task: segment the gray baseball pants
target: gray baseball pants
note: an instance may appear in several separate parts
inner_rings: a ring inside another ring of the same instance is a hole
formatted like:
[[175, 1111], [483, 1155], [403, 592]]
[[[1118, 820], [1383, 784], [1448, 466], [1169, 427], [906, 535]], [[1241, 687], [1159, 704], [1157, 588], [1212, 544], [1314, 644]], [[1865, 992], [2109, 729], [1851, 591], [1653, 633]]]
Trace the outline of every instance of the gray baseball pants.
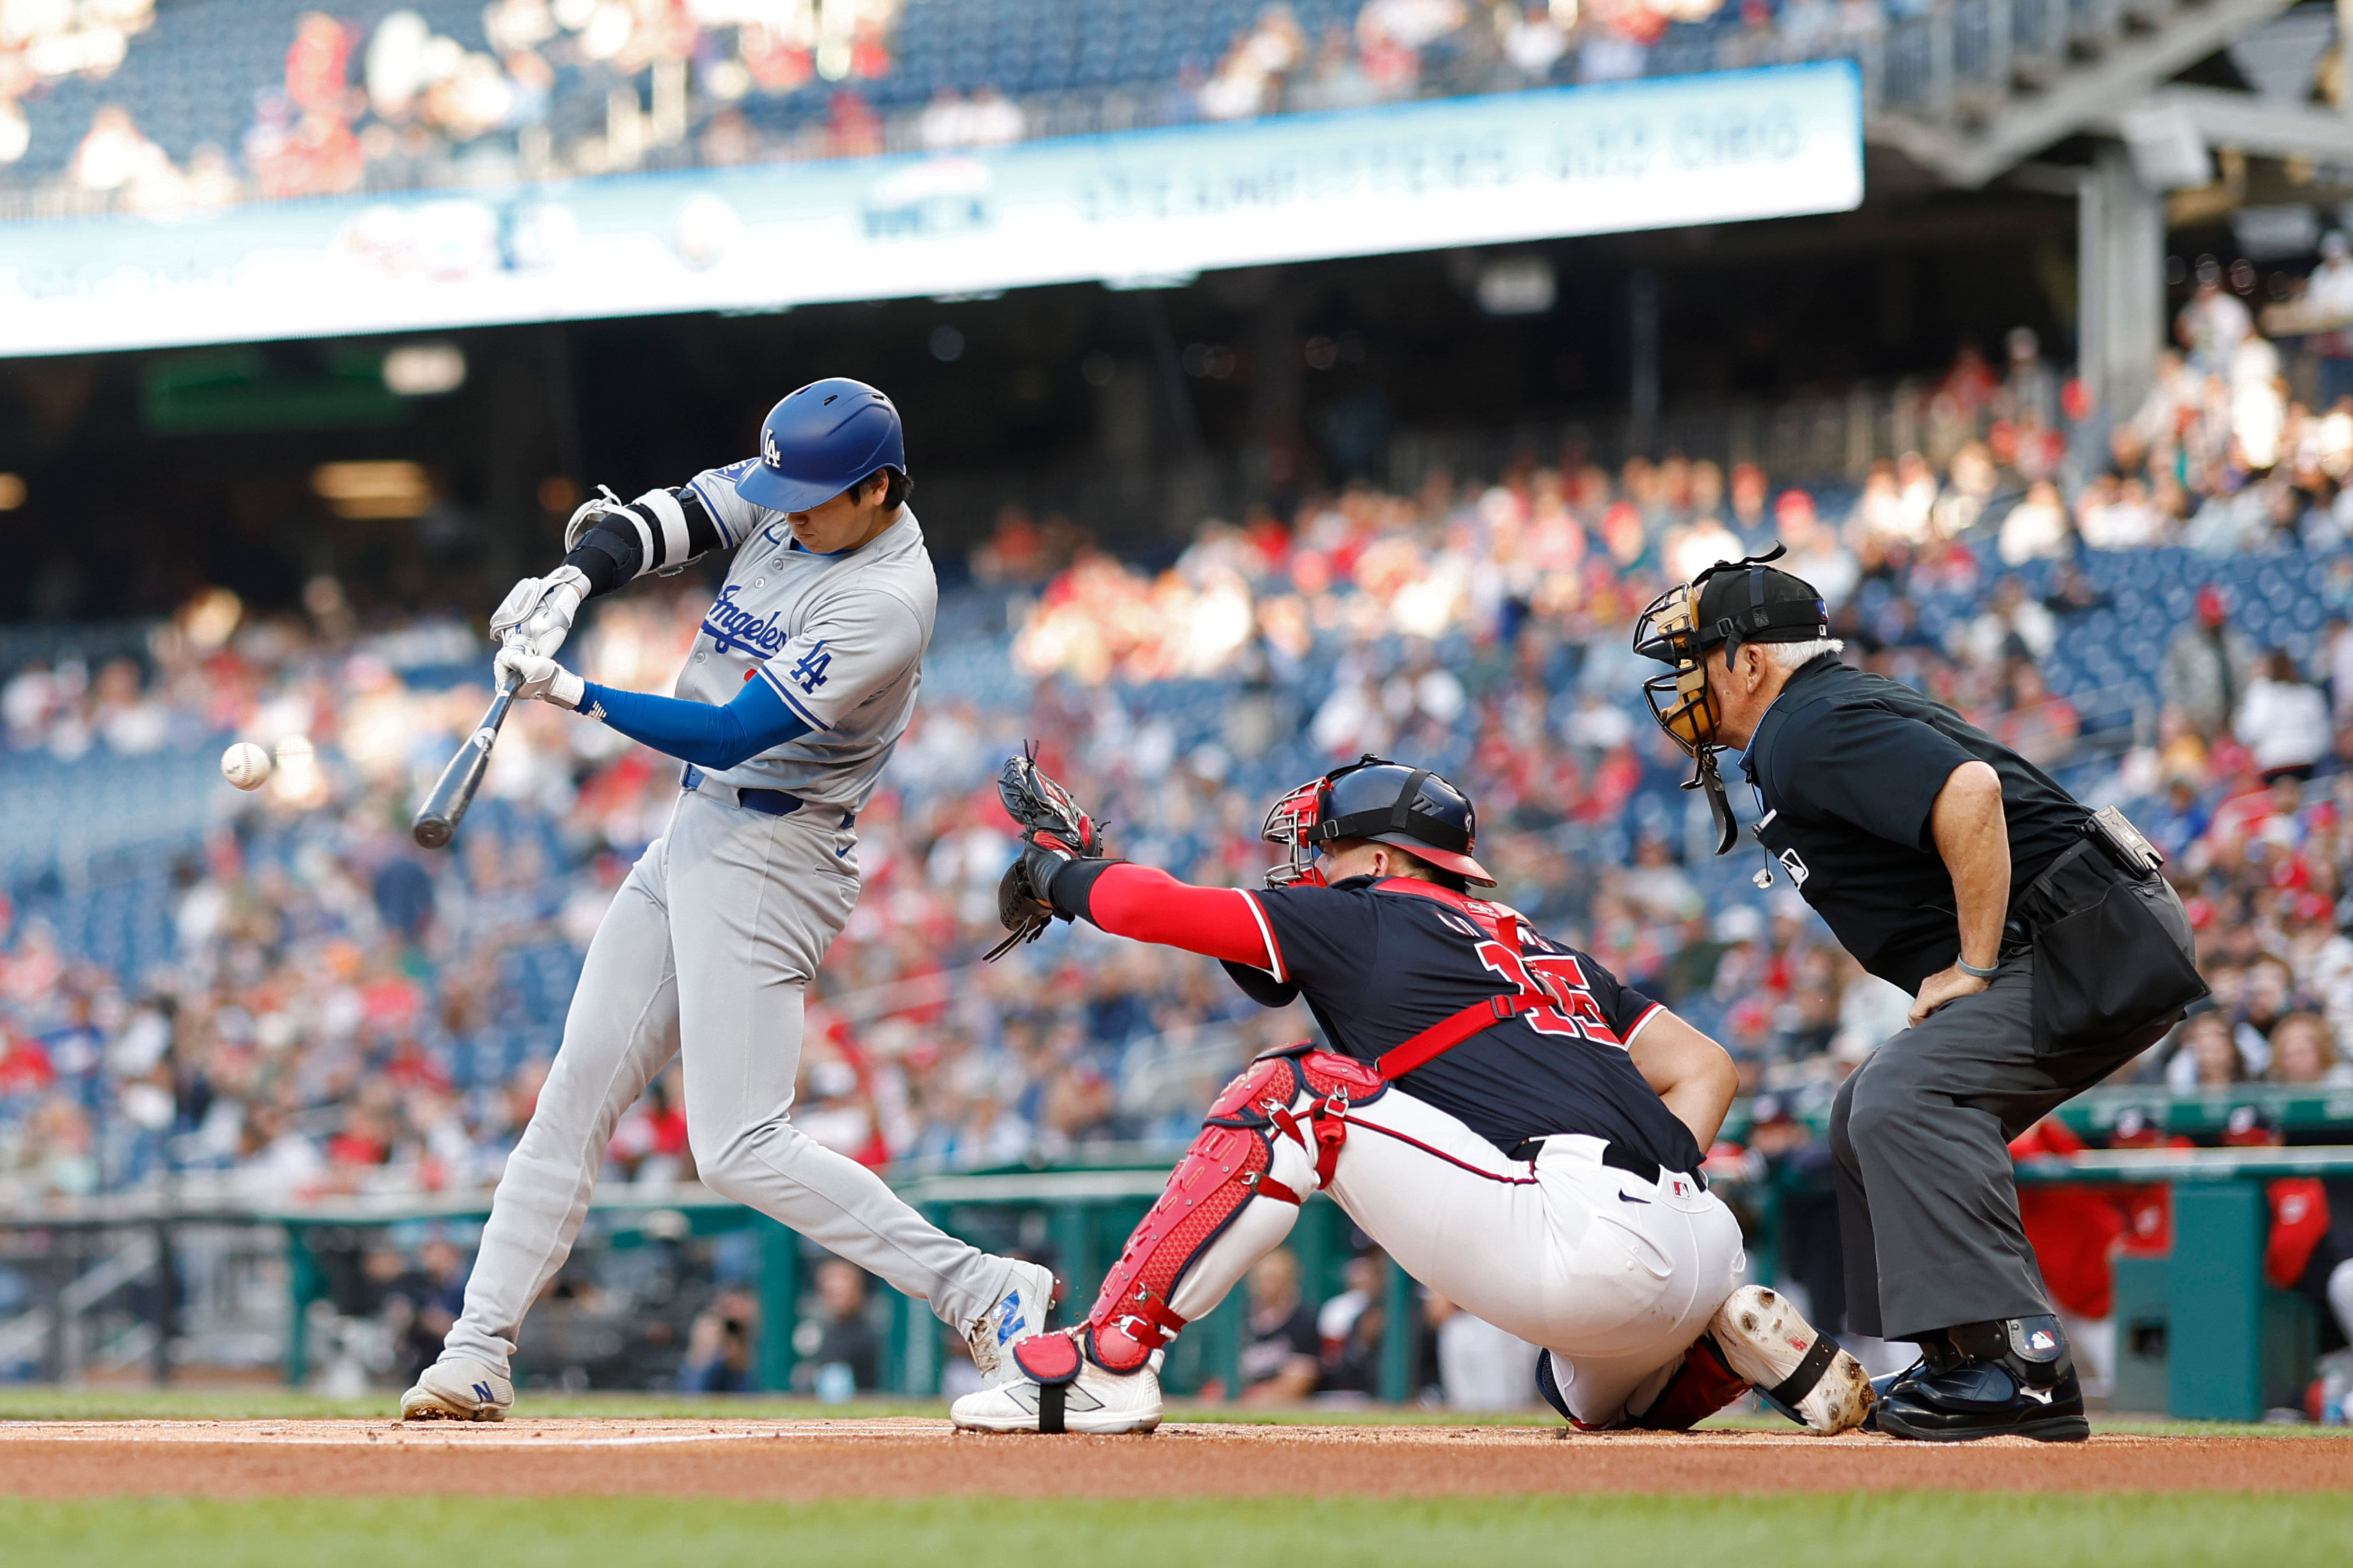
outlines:
[[801, 1048], [805, 990], [860, 894], [853, 837], [836, 808], [813, 806], [780, 818], [737, 807], [729, 790], [710, 784], [681, 796], [666, 836], [649, 847], [620, 889], [592, 942], [555, 1059], [528, 1125], [498, 1184], [459, 1320], [442, 1352], [506, 1366], [525, 1312], [561, 1267], [579, 1230], [616, 1122], [673, 1057], [682, 1057], [685, 1110], [694, 1163], [705, 1186], [759, 1211], [930, 1305], [942, 1321], [961, 1331], [990, 1307], [1008, 1283], [1011, 1260], [983, 1253], [934, 1227], [867, 1168], [806, 1138], [789, 1121]]
[[2036, 1052], [2032, 1017], [2032, 955], [2006, 957], [1987, 991], [1956, 1000], [1886, 1041], [1843, 1082], [1834, 1100], [1829, 1134], [1835, 1167], [1851, 1328], [1883, 1339], [1914, 1340], [1936, 1329], [2052, 1311], [2020, 1216], [2009, 1141], [2151, 1044], [2162, 1029], [2119, 1041], [2116, 1050], [2046, 1057]]

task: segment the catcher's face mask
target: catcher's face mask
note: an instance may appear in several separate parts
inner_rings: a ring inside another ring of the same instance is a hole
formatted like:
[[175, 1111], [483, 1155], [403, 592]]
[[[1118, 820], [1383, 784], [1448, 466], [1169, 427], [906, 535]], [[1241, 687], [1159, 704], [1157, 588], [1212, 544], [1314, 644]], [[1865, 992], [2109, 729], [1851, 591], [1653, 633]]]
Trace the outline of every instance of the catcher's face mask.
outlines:
[[1286, 847], [1287, 860], [1266, 870], [1265, 882], [1270, 889], [1294, 886], [1322, 887], [1327, 883], [1317, 859], [1321, 851], [1308, 835], [1321, 816], [1321, 805], [1329, 782], [1321, 777], [1299, 786], [1277, 801], [1268, 812], [1262, 829], [1263, 839]]

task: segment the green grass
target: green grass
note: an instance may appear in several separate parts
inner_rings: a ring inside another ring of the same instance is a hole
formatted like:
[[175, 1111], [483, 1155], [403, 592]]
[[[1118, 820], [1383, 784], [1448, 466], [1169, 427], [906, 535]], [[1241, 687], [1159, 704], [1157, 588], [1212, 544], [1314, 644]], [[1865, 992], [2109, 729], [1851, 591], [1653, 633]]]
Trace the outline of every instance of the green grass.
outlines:
[[0, 1501], [0, 1538], [9, 1564], [200, 1568], [216, 1564], [410, 1568], [450, 1556], [516, 1568], [588, 1563], [727, 1568], [733, 1564], [955, 1564], [955, 1568], [1072, 1563], [1205, 1565], [1240, 1561], [1293, 1565], [1691, 1563], [1699, 1552], [1747, 1568], [1888, 1563], [1915, 1568], [2030, 1562], [2037, 1568], [2261, 1563], [2271, 1568], [2353, 1561], [2353, 1498], [2302, 1495], [1957, 1496], [1944, 1494], [1844, 1494], [1750, 1500], [1687, 1498], [1509, 1498], [1393, 1501], [1289, 1500], [1040, 1502], [1004, 1500], [777, 1505], [640, 1499], [485, 1500]]
[[[392, 1418], [397, 1395], [385, 1391], [359, 1400], [334, 1399], [305, 1391], [263, 1386], [218, 1389], [0, 1387], [0, 1421]], [[837, 1406], [786, 1396], [702, 1396], [617, 1391], [563, 1394], [525, 1391], [519, 1412], [522, 1417], [754, 1420], [905, 1416], [944, 1417], [946, 1405], [940, 1401], [871, 1399]], [[1490, 1413], [1323, 1407], [1272, 1411], [1176, 1401], [1168, 1411], [1172, 1421], [1287, 1425], [1516, 1426], [1556, 1426], [1559, 1423], [1549, 1412]], [[2346, 1438], [2353, 1428], [2175, 1421], [2144, 1416], [2094, 1417], [2095, 1431], [2126, 1435]], [[1778, 1415], [1720, 1416], [1709, 1425], [1770, 1431], [1794, 1430]]]

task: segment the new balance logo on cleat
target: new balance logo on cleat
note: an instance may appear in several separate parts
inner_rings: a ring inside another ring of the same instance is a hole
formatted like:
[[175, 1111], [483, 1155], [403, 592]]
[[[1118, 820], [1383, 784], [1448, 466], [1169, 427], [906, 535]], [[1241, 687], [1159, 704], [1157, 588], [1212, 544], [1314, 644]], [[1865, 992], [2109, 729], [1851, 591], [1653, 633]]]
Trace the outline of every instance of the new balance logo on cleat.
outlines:
[[471, 1385], [471, 1391], [478, 1399], [485, 1403], [491, 1403], [495, 1396], [488, 1384], [478, 1382]]
[[997, 1339], [999, 1345], [1005, 1345], [1020, 1331], [1026, 1320], [1019, 1294], [1017, 1290], [1006, 1299]]

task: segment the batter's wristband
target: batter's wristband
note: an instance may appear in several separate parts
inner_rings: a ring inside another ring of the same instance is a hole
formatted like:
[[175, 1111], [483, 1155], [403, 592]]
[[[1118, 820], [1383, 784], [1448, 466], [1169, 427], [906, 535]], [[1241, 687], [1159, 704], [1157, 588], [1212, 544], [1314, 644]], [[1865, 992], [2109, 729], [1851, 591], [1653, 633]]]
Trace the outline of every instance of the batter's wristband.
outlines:
[[1085, 918], [1092, 921], [1090, 905], [1092, 889], [1096, 880], [1112, 867], [1129, 864], [1123, 860], [1104, 858], [1082, 858], [1067, 862], [1054, 874], [1048, 893], [1057, 911], [1068, 918]]

